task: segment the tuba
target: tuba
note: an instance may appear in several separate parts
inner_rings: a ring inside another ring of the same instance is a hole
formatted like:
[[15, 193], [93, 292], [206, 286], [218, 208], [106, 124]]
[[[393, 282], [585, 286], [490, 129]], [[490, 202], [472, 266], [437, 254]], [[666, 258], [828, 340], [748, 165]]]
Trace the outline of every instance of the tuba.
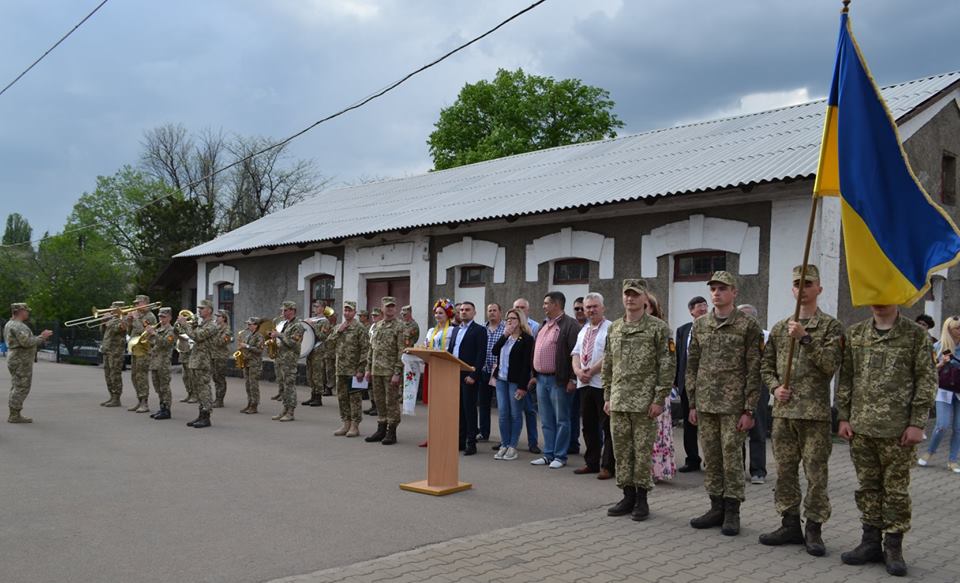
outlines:
[[132, 356], [139, 357], [143, 357], [148, 355], [151, 348], [150, 337], [148, 331], [146, 330], [135, 338], [132, 338], [128, 343], [128, 350]]

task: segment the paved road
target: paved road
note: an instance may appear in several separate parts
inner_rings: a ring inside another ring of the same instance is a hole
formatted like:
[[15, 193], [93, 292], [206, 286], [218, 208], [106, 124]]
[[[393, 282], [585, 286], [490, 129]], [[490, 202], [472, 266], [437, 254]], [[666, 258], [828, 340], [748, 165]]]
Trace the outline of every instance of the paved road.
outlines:
[[[604, 517], [603, 508], [620, 494], [610, 482], [529, 466], [530, 454], [515, 462], [494, 461], [489, 453], [462, 460], [461, 475], [476, 489], [442, 499], [402, 492], [396, 484], [424, 476], [424, 451], [415, 446], [425, 435], [425, 410], [401, 423], [399, 445], [388, 447], [332, 436], [339, 423], [332, 398], [324, 408], [298, 407], [298, 421], [289, 425], [270, 422], [268, 413], [250, 417], [237, 412], [246, 403], [240, 381], [231, 378], [226, 409], [215, 410], [211, 430], [193, 430], [182, 426], [196, 411], [175, 405], [175, 420], [160, 422], [120, 409], [104, 409], [96, 405], [106, 398], [101, 369], [39, 362], [25, 412], [37, 420], [32, 425], [0, 425], [0, 582], [84, 581], [261, 581], [277, 579], [290, 583], [334, 581], [438, 581], [654, 581], [875, 581], [887, 577], [880, 566], [853, 568], [840, 565], [838, 553], [856, 543], [859, 527], [852, 497], [855, 481], [845, 445], [837, 445], [832, 459], [831, 490], [836, 511], [825, 532], [829, 556], [814, 560], [797, 547], [772, 549], [756, 545], [756, 534], [775, 525], [770, 480], [766, 486], [748, 486], [742, 536], [734, 538], [688, 528], [686, 520], [703, 509], [705, 498], [697, 475], [684, 475], [651, 494], [653, 517], [644, 524]], [[906, 553], [914, 576], [926, 582], [960, 581], [957, 553], [960, 478], [938, 466], [914, 472], [915, 529], [907, 536]], [[129, 378], [125, 376], [125, 404], [134, 403]], [[179, 375], [174, 376], [175, 397], [184, 395]], [[9, 384], [6, 367], [0, 367], [0, 386]], [[263, 391], [268, 398], [276, 385], [264, 383]], [[370, 419], [361, 428], [373, 431]], [[266, 411], [278, 406], [267, 400]]]

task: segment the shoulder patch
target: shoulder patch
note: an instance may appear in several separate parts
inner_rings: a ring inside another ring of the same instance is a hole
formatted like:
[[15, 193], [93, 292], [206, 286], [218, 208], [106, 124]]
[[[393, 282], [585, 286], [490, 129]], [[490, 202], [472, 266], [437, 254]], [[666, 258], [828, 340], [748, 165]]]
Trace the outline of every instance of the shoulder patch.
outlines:
[[668, 341], [668, 347], [670, 352], [672, 353], [676, 352], [676, 346], [675, 342], [673, 338], [669, 338]]

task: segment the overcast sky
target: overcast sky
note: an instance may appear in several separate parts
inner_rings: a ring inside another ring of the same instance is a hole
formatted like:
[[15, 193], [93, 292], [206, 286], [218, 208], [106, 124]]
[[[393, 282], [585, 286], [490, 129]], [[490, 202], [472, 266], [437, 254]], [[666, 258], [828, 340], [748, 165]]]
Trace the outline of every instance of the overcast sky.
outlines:
[[[504, 19], [534, 0], [112, 0], [0, 99], [0, 221], [13, 211], [25, 215], [37, 234], [59, 231], [80, 194], [94, 189], [97, 175], [112, 175], [125, 164], [137, 164], [144, 131], [170, 122], [195, 132], [207, 127], [237, 134], [282, 138], [382, 87]], [[801, 102], [824, 95], [831, 74], [841, 4], [839, 0], [549, 0], [487, 39], [420, 75], [378, 101], [317, 128], [291, 145], [293, 156], [314, 159], [322, 173], [344, 183], [363, 177], [392, 177], [426, 172], [432, 165], [425, 141], [441, 108], [452, 103], [463, 84], [491, 78], [499, 67], [559, 78], [573, 77], [609, 90], [628, 133]], [[960, 15], [960, 1], [853, 0], [851, 14], [857, 38], [879, 83], [890, 84], [960, 69], [956, 40]], [[6, 84], [94, 7], [100, 0], [0, 0], [0, 87]]]

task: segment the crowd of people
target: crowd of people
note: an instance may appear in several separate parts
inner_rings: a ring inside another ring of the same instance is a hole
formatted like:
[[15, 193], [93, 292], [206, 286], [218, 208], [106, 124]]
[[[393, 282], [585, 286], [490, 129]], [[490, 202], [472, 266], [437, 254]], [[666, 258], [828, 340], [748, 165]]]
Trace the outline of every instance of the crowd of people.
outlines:
[[[774, 504], [782, 519], [780, 527], [759, 537], [763, 545], [802, 544], [811, 556], [825, 555], [822, 526], [831, 518], [827, 464], [832, 450], [831, 415], [835, 408], [841, 437], [847, 441], [859, 484], [855, 499], [862, 518], [862, 542], [840, 558], [848, 565], [882, 561], [891, 575], [906, 574], [901, 542], [912, 521], [909, 488], [911, 465], [929, 466], [944, 436], [951, 437], [947, 468], [960, 474], [956, 459], [960, 448], [960, 361], [953, 353], [960, 339], [960, 316], [948, 319], [935, 346], [924, 327], [902, 316], [897, 306], [871, 306], [872, 317], [847, 329], [817, 306], [822, 289], [816, 265], [795, 268], [793, 288], [800, 318], [787, 317], [763, 331], [752, 305], [737, 305], [738, 284], [734, 275], [718, 270], [707, 283], [712, 309], [701, 295], [687, 303], [692, 322], [671, 331], [658, 301], [643, 279], [625, 279], [622, 286], [623, 318], [607, 320], [603, 295], [591, 292], [573, 302], [574, 318], [566, 313], [566, 296], [553, 290], [542, 298], [543, 319], [534, 319], [528, 300], [519, 297], [506, 311], [496, 302], [482, 307], [485, 323], [478, 323], [478, 306], [439, 298], [433, 306], [434, 324], [422, 338], [409, 305], [398, 310], [396, 298], [385, 296], [368, 317], [351, 299], [342, 303], [342, 323], [332, 308], [316, 303], [312, 318], [298, 319], [296, 302], [283, 302], [278, 320], [250, 317], [237, 339], [236, 363], [243, 371], [248, 398], [245, 414], [258, 413], [264, 351], [273, 359], [282, 409], [273, 419], [282, 422], [295, 421], [297, 361], [306, 354], [311, 397], [304, 405], [322, 406], [322, 396], [336, 394], [342, 424], [334, 436], [359, 437], [363, 394], [369, 393], [378, 428], [364, 440], [385, 445], [396, 444], [401, 417], [429, 373], [405, 352], [414, 345], [449, 352], [473, 368], [460, 374], [459, 448], [466, 457], [478, 454], [478, 443], [491, 442], [492, 401], [496, 399], [499, 442], [492, 445], [494, 460], [518, 460], [524, 423], [531, 465], [560, 471], [584, 444], [583, 461], [573, 472], [615, 481], [623, 496], [607, 513], [644, 522], [650, 515], [648, 495], [658, 480], [670, 480], [676, 472], [702, 472], [710, 509], [690, 521], [692, 528], [720, 528], [723, 535], [738, 535], [744, 492], [745, 444], [750, 434], [750, 473], [753, 483], [762, 483], [766, 474], [765, 439], [770, 428], [777, 471]], [[146, 296], [137, 296], [134, 310], [125, 313], [119, 301], [102, 323], [105, 378], [109, 396], [103, 407], [119, 407], [125, 338], [144, 336], [150, 351], [132, 358], [132, 377], [138, 403], [129, 410], [148, 413], [149, 373], [161, 403], [154, 419], [170, 419], [170, 373], [172, 350], [179, 349], [188, 403], [198, 402], [199, 414], [188, 426], [211, 427], [211, 409], [224, 406], [225, 372], [233, 340], [228, 314], [201, 300], [196, 316], [162, 307], [154, 318]], [[4, 332], [13, 384], [10, 400], [10, 423], [30, 422], [20, 414], [29, 388], [35, 350], [51, 335], [48, 330], [35, 337], [25, 324], [30, 308], [17, 302]], [[679, 398], [685, 462], [678, 470], [674, 464], [671, 400]], [[917, 458], [915, 452], [934, 401], [938, 418], [927, 451]], [[807, 484], [805, 495], [800, 490], [799, 469], [802, 464]], [[772, 424], [766, 420], [772, 395]], [[835, 399], [830, 387], [837, 376]]]

